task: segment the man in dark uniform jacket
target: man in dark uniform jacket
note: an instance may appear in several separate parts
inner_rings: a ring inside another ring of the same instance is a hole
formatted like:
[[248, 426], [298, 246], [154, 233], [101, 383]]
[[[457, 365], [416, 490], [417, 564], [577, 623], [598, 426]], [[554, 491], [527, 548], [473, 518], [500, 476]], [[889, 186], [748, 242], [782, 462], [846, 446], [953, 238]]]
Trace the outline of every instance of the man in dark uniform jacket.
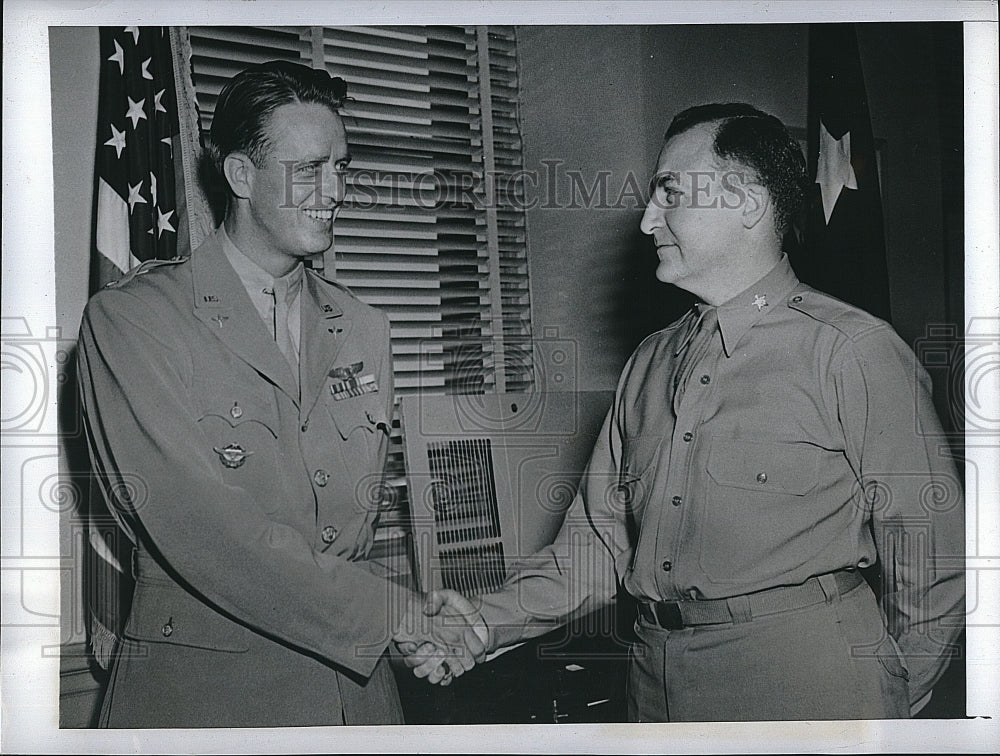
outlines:
[[[105, 481], [108, 504], [134, 543], [135, 595], [106, 691], [100, 724], [107, 727], [213, 727], [401, 723], [400, 702], [385, 652], [394, 635], [403, 637], [421, 612], [422, 598], [375, 574], [364, 561], [373, 541], [393, 404], [389, 325], [385, 315], [360, 302], [348, 290], [303, 266], [303, 259], [331, 247], [335, 217], [344, 197], [344, 171], [351, 158], [338, 108], [346, 94], [343, 81], [296, 64], [268, 62], [235, 76], [220, 94], [213, 121], [209, 156], [228, 193], [224, 224], [188, 258], [143, 265], [90, 299], [83, 321], [79, 349], [81, 388], [93, 461]], [[437, 623], [439, 647], [456, 646], [462, 629]], [[456, 675], [472, 664], [448, 661]]]
[[[743, 103], [697, 106], [679, 114], [668, 129], [641, 229], [657, 243], [657, 277], [697, 295], [701, 301], [679, 321], [644, 340], [628, 362], [575, 501], [554, 544], [514, 566], [504, 589], [480, 599], [481, 616], [459, 594], [443, 593], [447, 603], [486, 626], [489, 650], [544, 632], [560, 621], [613, 600], [618, 581], [640, 604], [627, 693], [632, 721], [899, 718], [921, 708], [945, 668], [962, 622], [964, 606], [964, 534], [962, 489], [932, 405], [928, 375], [888, 323], [798, 282], [780, 245], [801, 199], [806, 175], [800, 148], [779, 120]], [[878, 560], [885, 575], [881, 607], [859, 571]], [[416, 656], [411, 666], [435, 682], [443, 674]]]

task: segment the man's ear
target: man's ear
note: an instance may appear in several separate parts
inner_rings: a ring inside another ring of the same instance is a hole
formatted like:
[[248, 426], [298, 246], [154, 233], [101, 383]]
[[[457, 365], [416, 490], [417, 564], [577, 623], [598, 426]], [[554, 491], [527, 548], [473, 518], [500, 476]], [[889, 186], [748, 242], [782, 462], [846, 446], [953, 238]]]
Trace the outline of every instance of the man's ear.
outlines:
[[235, 196], [239, 198], [248, 198], [251, 192], [255, 171], [255, 167], [249, 157], [245, 153], [235, 152], [230, 154], [224, 159], [223, 168], [226, 180]]
[[746, 229], [750, 229], [757, 225], [765, 215], [768, 209], [770, 201], [770, 196], [768, 192], [761, 184], [754, 182], [749, 182], [743, 185], [743, 189], [746, 200], [744, 204], [742, 216], [743, 224]]

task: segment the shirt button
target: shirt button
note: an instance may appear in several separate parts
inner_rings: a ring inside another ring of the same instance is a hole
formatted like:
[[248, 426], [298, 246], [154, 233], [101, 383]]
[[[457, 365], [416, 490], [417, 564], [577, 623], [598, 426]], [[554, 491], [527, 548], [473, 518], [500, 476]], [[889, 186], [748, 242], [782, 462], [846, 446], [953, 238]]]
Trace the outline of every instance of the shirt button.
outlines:
[[710, 376], [706, 374], [701, 376], [700, 381], [703, 385], [705, 385], [709, 384], [711, 380]]
[[322, 487], [326, 486], [331, 475], [326, 471], [322, 469], [319, 469], [315, 471], [313, 478], [314, 482], [318, 487]]
[[169, 621], [161, 628], [162, 635], [165, 637], [168, 637], [172, 635], [173, 631], [172, 623], [171, 625]]
[[661, 564], [661, 569], [665, 572], [669, 572], [672, 568], [672, 562], [669, 560], [664, 560]]
[[243, 414], [243, 409], [236, 402], [234, 404], [230, 411], [230, 414], [233, 419], [239, 419]]
[[693, 439], [693, 434], [690, 432], [685, 432], [682, 438], [684, 442], [689, 442]]
[[331, 544], [336, 539], [338, 532], [336, 528], [332, 526], [325, 526], [321, 532], [321, 538], [324, 543]]
[[756, 477], [757, 482], [762, 484], [767, 482], [767, 474], [764, 472], [759, 472]]
[[680, 506], [682, 502], [682, 498], [679, 496], [673, 496], [671, 502], [673, 506]]
[[308, 422], [302, 424], [301, 429], [302, 432], [306, 432], [308, 427]]

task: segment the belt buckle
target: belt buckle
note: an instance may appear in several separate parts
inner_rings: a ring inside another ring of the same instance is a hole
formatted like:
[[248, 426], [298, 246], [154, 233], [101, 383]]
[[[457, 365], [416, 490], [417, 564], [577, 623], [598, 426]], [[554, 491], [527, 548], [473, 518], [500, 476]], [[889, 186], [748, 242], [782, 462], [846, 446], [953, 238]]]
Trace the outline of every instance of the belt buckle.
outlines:
[[683, 628], [684, 624], [678, 602], [673, 602], [662, 601], [654, 604], [654, 614], [658, 623], [663, 629], [672, 630], [678, 630]]

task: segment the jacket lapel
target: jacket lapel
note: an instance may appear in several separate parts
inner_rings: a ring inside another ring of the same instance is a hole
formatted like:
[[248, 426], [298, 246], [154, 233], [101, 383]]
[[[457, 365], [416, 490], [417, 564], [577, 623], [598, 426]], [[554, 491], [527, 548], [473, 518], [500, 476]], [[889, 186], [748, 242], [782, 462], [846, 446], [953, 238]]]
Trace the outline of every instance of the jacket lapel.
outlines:
[[297, 404], [299, 400], [298, 380], [267, 330], [238, 276], [226, 258], [218, 235], [213, 235], [192, 254], [194, 289], [194, 315], [229, 349], [284, 392]]
[[334, 288], [328, 284], [324, 284], [316, 273], [306, 269], [301, 305], [300, 364], [303, 415], [308, 414], [317, 400], [326, 383], [326, 379], [342, 347], [350, 333], [352, 324], [335, 297]]

